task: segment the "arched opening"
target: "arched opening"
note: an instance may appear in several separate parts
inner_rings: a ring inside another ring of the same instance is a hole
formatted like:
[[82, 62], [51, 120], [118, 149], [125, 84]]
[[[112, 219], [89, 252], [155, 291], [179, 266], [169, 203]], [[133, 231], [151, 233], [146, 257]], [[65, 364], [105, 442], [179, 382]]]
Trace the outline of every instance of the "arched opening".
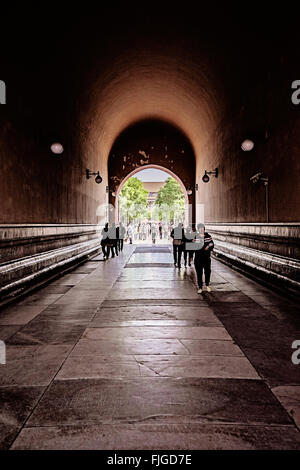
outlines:
[[189, 200], [187, 190], [181, 180], [177, 175], [167, 168], [157, 165], [151, 164], [153, 165], [146, 165], [141, 168], [137, 168], [127, 175], [119, 186], [117, 192], [113, 194], [115, 194], [115, 222], [119, 224], [120, 218], [120, 207], [119, 202], [120, 194], [126, 182], [139, 173], [145, 170], [150, 169], [154, 169], [159, 170], [166, 174], [171, 176], [179, 185], [182, 191], [184, 198], [184, 218], [182, 221], [186, 225], [192, 223], [192, 207], [189, 203]]
[[163, 121], [151, 119], [147, 119], [134, 124], [122, 132], [116, 140], [111, 150], [108, 161], [109, 203], [115, 208], [112, 220], [118, 223], [119, 219], [119, 195], [125, 183], [140, 171], [146, 169], [158, 169], [167, 173], [178, 182], [183, 192], [185, 201], [185, 215], [184, 222], [187, 224], [195, 222], [195, 156], [192, 146], [186, 136], [178, 128]]

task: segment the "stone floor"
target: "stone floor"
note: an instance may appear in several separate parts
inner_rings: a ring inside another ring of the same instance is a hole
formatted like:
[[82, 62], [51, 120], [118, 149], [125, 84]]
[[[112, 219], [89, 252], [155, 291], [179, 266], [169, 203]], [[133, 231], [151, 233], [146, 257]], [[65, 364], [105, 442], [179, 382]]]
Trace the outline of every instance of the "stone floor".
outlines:
[[198, 295], [194, 284], [195, 276], [193, 268], [174, 268], [169, 246], [127, 246], [119, 257], [103, 262], [100, 257], [86, 263], [31, 295], [0, 312], [0, 339], [7, 343], [7, 364], [0, 367], [0, 449], [300, 449], [300, 366], [292, 363], [292, 342], [300, 337], [300, 306], [253, 282], [217, 261], [213, 260], [212, 292]]

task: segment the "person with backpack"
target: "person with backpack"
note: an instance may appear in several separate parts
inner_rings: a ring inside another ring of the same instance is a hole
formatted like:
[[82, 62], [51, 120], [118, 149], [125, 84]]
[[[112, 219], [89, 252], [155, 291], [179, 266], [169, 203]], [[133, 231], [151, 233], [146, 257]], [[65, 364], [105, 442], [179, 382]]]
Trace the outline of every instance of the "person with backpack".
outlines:
[[180, 268], [181, 268], [181, 260], [182, 254], [184, 250], [184, 241], [185, 243], [184, 231], [183, 226], [180, 222], [177, 227], [173, 228], [170, 235], [173, 240], [173, 248], [174, 266]]
[[198, 224], [197, 229], [195, 240], [195, 253], [194, 264], [197, 276], [198, 286], [198, 294], [201, 294], [203, 291], [203, 272], [204, 270], [206, 291], [211, 292], [210, 284], [211, 270], [211, 253], [214, 248], [214, 243], [212, 238], [210, 234], [205, 231], [205, 226], [202, 224]]
[[195, 238], [196, 234], [191, 225], [190, 225], [186, 228], [185, 233], [184, 254], [184, 264], [186, 268], [188, 262], [188, 265], [190, 267], [193, 260], [194, 252], [194, 244], [193, 242]]

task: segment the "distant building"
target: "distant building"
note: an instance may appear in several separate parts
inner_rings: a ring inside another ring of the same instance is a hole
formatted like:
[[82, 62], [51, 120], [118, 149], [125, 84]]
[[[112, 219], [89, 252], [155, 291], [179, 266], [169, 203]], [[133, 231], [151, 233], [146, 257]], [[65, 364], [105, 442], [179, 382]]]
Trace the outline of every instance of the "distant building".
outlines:
[[165, 185], [165, 182], [142, 182], [144, 189], [148, 191], [148, 199], [147, 197], [149, 210], [152, 212], [152, 210], [155, 204], [155, 202], [157, 198], [159, 190]]

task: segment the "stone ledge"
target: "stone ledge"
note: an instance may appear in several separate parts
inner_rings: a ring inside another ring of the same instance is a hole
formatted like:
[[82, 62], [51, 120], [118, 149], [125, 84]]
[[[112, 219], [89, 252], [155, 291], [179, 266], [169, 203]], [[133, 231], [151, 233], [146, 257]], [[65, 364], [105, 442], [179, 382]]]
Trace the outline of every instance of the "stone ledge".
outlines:
[[300, 263], [298, 260], [284, 257], [241, 246], [235, 244], [224, 242], [217, 240], [215, 244], [214, 254], [218, 259], [223, 260], [227, 263], [242, 270], [249, 273], [256, 278], [266, 281], [270, 285], [280, 286], [280, 289], [286, 291], [294, 296], [300, 297]]
[[245, 247], [256, 250], [294, 259], [300, 259], [300, 224], [293, 224], [211, 224], [207, 224], [207, 230], [212, 234], [215, 241], [225, 242]]
[[73, 224], [45, 225], [41, 224], [37, 225], [23, 225], [0, 225], [0, 262], [3, 263], [12, 260], [32, 256], [52, 250], [61, 248], [94, 239], [99, 239], [102, 226], [98, 225], [91, 225]]
[[98, 239], [75, 244], [74, 245], [49, 251], [38, 255], [27, 257], [0, 264], [0, 274], [1, 278], [0, 297], [4, 298], [8, 296], [19, 294], [30, 284], [34, 284], [43, 279], [45, 279], [75, 263], [88, 258], [93, 255], [101, 252], [101, 247]]

